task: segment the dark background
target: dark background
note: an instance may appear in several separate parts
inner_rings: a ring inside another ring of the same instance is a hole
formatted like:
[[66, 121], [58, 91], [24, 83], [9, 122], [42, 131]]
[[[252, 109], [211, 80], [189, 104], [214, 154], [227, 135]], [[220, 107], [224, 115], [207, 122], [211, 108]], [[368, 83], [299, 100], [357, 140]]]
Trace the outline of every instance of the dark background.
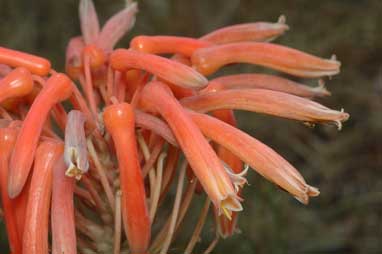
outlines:
[[[148, 0], [138, 1], [140, 10], [135, 28], [119, 46], [127, 46], [130, 38], [138, 34], [166, 34], [198, 37], [216, 28], [237, 23], [260, 21], [276, 21], [280, 14], [285, 14], [291, 29], [276, 42], [329, 59], [333, 52], [342, 63], [341, 73], [326, 83], [333, 96], [318, 101], [335, 109], [343, 108], [352, 116], [342, 129], [339, 133], [334, 126], [317, 126], [313, 129], [296, 122], [242, 112], [238, 115], [241, 128], [272, 147], [299, 169], [309, 183], [320, 188], [321, 195], [311, 200], [310, 206], [304, 206], [254, 173], [248, 175], [250, 185], [245, 188], [245, 208], [240, 217], [239, 225], [242, 233], [220, 242], [215, 253], [382, 253], [382, 57], [382, 0], [323, 0], [319, 1], [287, 0], [223, 0], [205, 1], [173, 0], [169, 1]], [[69, 38], [79, 34], [77, 1], [42, 1], [0, 0], [0, 45], [41, 55], [50, 59], [56, 69], [63, 70], [65, 46]], [[123, 6], [123, 1], [112, 1], [100, 0], [95, 2], [102, 23]], [[244, 65], [225, 69], [225, 73], [264, 71], [264, 69]], [[206, 247], [212, 234], [208, 232], [199, 245], [200, 250]], [[316, 81], [298, 80], [308, 84], [316, 84]]]

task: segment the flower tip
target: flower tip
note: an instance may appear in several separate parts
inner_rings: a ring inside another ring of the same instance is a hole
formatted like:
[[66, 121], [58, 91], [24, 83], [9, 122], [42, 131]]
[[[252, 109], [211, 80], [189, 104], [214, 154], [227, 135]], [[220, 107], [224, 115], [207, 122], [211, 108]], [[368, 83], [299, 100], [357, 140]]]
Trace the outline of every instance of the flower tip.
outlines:
[[300, 197], [295, 196], [293, 197], [301, 203], [305, 205], [308, 205], [309, 203], [309, 199], [308, 195], [304, 194], [306, 195], [304, 195], [301, 197]]
[[319, 95], [322, 96], [331, 96], [331, 92], [326, 88], [325, 83], [323, 79], [319, 79], [318, 84], [318, 86], [311, 89]]
[[208, 79], [202, 75], [200, 75], [202, 74], [198, 75], [190, 82], [194, 84], [194, 87], [198, 88], [202, 88], [206, 87], [208, 83]]
[[340, 120], [345, 121], [347, 121], [350, 117], [350, 115], [348, 113], [344, 112], [344, 109], [342, 107], [341, 111], [342, 115], [342, 119]]
[[300, 196], [294, 196], [295, 200], [296, 199], [300, 202], [305, 205], [308, 205], [309, 203], [309, 197], [315, 197], [319, 195], [320, 193], [319, 189], [315, 187], [307, 185], [306, 184], [306, 189], [304, 193]]
[[275, 28], [279, 28], [279, 29], [284, 31], [288, 31], [290, 28], [286, 23], [286, 16], [283, 14], [279, 16], [277, 23], [273, 24], [275, 25]]
[[338, 120], [335, 121], [335, 124], [340, 132], [341, 128], [342, 130], [342, 122], [346, 121], [350, 118], [350, 114], [346, 113], [343, 108], [342, 108], [340, 112], [340, 114]]
[[240, 198], [235, 195], [229, 195], [229, 196], [222, 200], [221, 200], [220, 204], [219, 215], [222, 214], [224, 214], [227, 218], [229, 220], [233, 219], [232, 218], [232, 212], [238, 212], [243, 210], [243, 208], [240, 202]]
[[308, 190], [307, 192], [308, 196], [313, 197], [319, 196], [320, 194], [320, 192], [318, 188], [312, 186], [308, 186]]
[[337, 60], [337, 59], [336, 55], [333, 54], [330, 59], [326, 59], [328, 70], [327, 76], [332, 76], [340, 73], [341, 62]]

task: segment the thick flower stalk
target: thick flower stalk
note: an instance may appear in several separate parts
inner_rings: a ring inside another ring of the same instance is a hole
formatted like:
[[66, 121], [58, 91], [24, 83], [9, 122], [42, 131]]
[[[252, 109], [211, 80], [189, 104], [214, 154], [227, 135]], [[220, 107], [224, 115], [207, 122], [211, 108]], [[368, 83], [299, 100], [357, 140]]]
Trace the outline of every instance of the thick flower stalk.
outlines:
[[185, 253], [194, 253], [211, 208], [216, 224], [216, 236], [205, 252], [210, 253], [220, 238], [226, 238], [236, 232], [240, 212], [245, 212], [242, 193], [248, 180], [246, 176], [250, 168], [271, 182], [285, 190], [303, 204], [308, 204], [310, 198], [320, 195], [318, 188], [309, 185], [297, 169], [270, 147], [238, 129], [234, 110], [245, 110], [314, 124], [334, 123], [340, 128], [349, 115], [342, 110], [333, 110], [313, 101], [314, 98], [330, 95], [320, 78], [318, 87], [312, 87], [273, 75], [257, 73], [221, 75], [212, 79], [206, 77], [226, 65], [237, 63], [256, 64], [300, 77], [319, 78], [339, 74], [340, 62], [334, 59], [325, 59], [270, 42], [290, 29], [282, 16], [277, 23], [257, 22], [229, 26], [195, 38], [166, 35], [139, 35], [132, 39], [128, 47], [114, 49], [117, 42], [133, 27], [138, 9], [137, 4], [128, 0], [126, 7], [101, 26], [92, 0], [81, 0], [79, 10], [82, 34], [69, 40], [66, 52], [66, 73], [60, 73], [53, 69], [48, 59], [0, 46], [0, 184], [2, 207], [11, 253], [128, 253], [139, 254], [171, 253], [176, 236], [191, 231], [183, 231], [182, 224], [195, 201], [194, 195], [204, 195], [205, 201], [188, 242], [182, 243]]

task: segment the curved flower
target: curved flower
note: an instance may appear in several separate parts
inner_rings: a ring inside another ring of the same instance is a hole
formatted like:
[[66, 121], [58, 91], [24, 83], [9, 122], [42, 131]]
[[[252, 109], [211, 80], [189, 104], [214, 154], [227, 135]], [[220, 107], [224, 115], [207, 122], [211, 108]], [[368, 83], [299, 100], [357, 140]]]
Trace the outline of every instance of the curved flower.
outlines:
[[241, 211], [242, 207], [236, 194], [231, 181], [223, 166], [214, 152], [199, 130], [187, 115], [186, 112], [176, 100], [169, 92], [165, 84], [158, 82], [152, 82], [146, 86], [142, 94], [141, 100], [149, 104], [150, 109], [159, 112], [169, 125], [177, 139], [194, 172], [212, 201], [219, 210], [230, 216], [232, 211]]
[[240, 42], [199, 49], [195, 51], [191, 59], [194, 67], [201, 73], [205, 75], [209, 75], [214, 73], [220, 68], [225, 65], [233, 63], [247, 63], [260, 65], [284, 72], [295, 76], [313, 78], [327, 76], [331, 76], [339, 73], [340, 63], [334, 59], [324, 59], [290, 48], [270, 43], [250, 42]]

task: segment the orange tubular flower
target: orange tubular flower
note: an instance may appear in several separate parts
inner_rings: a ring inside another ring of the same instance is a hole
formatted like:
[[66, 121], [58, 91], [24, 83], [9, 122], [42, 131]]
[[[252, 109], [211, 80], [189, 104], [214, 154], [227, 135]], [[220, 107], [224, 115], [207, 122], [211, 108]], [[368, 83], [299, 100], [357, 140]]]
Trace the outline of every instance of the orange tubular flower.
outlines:
[[223, 44], [236, 42], [247, 41], [269, 41], [281, 35], [290, 28], [285, 23], [285, 16], [280, 16], [278, 23], [261, 22], [249, 23], [234, 25], [222, 28], [209, 33], [200, 39], [217, 44]]
[[177, 139], [179, 144], [188, 160], [195, 174], [198, 178], [209, 197], [220, 212], [224, 212], [229, 218], [232, 211], [238, 211], [243, 210], [231, 182], [220, 161], [215, 153], [203, 136], [200, 131], [188, 116], [183, 108], [175, 98], [171, 94], [164, 84], [159, 82], [152, 82], [143, 89], [141, 100], [149, 104], [152, 110], [159, 112], [169, 125]]
[[8, 193], [11, 198], [16, 197], [21, 191], [25, 183], [32, 165], [34, 155], [38, 140], [44, 123], [50, 110], [55, 104], [68, 98], [72, 92], [72, 84], [65, 74], [56, 74], [47, 80], [46, 85], [36, 98], [23, 122], [19, 135], [18, 135], [14, 150], [11, 157], [10, 164], [11, 171], [9, 172], [8, 187]]
[[49, 215], [52, 185], [53, 168], [59, 158], [63, 152], [63, 144], [53, 141], [43, 141], [36, 150], [36, 156], [29, 194], [23, 238], [23, 253], [37, 254], [48, 253], [49, 250], [48, 239]]
[[51, 223], [52, 229], [52, 254], [58, 254], [67, 253], [76, 254], [77, 252], [76, 236], [74, 218], [74, 210], [73, 195], [75, 183], [75, 179], [71, 177], [66, 177], [65, 172], [67, 167], [62, 155], [55, 164], [53, 170], [52, 193]]
[[340, 63], [334, 59], [330, 60], [322, 59], [294, 49], [270, 43], [250, 42], [240, 42], [199, 49], [195, 51], [192, 57], [192, 64], [199, 72], [205, 75], [209, 75], [214, 73], [220, 68], [225, 65], [233, 63], [245, 63], [261, 65], [293, 75], [301, 77], [315, 78], [325, 76], [331, 76], [339, 73]]
[[231, 75], [219, 77], [215, 79], [211, 80], [206, 88], [200, 91], [200, 93], [215, 92], [223, 90], [232, 89], [250, 89], [254, 88], [272, 90], [291, 94], [302, 97], [312, 98], [318, 96], [326, 96], [331, 94], [320, 81], [319, 86], [312, 88], [284, 78], [271, 75], [263, 74], [237, 74], [235, 75]]
[[159, 56], [143, 53], [133, 50], [117, 49], [110, 55], [110, 65], [116, 70], [121, 71], [125, 71], [129, 69], [143, 69], [167, 81], [179, 86], [189, 88], [201, 88], [206, 86], [208, 82], [206, 78], [196, 71], [189, 67], [174, 61]]
[[146, 253], [149, 245], [151, 232], [151, 224], [146, 203], [146, 198], [141, 170], [138, 159], [135, 132], [135, 120], [133, 108], [128, 103], [122, 103], [107, 107], [104, 112], [104, 120], [107, 131], [111, 134], [114, 142], [119, 164], [121, 188], [122, 195], [121, 200], [122, 214], [125, 230], [129, 244], [130, 252], [134, 254], [139, 254]]
[[332, 110], [320, 104], [307, 99], [284, 93], [269, 90], [259, 89], [238, 89], [236, 90], [229, 90], [212, 93], [208, 93], [182, 99], [182, 105], [199, 112], [206, 112], [221, 109], [238, 109], [251, 111], [268, 114], [301, 121], [313, 123], [330, 122], [334, 122], [340, 129], [342, 125], [341, 122], [347, 120], [350, 114], [340, 111]]
[[48, 74], [51, 68], [50, 62], [46, 59], [36, 56], [22, 52], [1, 47], [0, 48], [0, 63], [8, 65], [12, 67], [23, 67], [27, 69], [34, 74], [41, 75], [39, 76], [44, 76]]
[[260, 174], [270, 181], [274, 182], [289, 192], [302, 203], [307, 204], [310, 196], [316, 196], [320, 193], [317, 189], [306, 184], [305, 181], [298, 171], [280, 156], [270, 148], [253, 138], [228, 124], [213, 118], [207, 115], [190, 112], [189, 113], [202, 131], [206, 136], [229, 150], [248, 164]]
[[0, 81], [0, 103], [9, 98], [15, 98], [24, 96], [28, 94], [32, 91], [33, 87], [33, 82], [31, 73], [26, 69], [20, 66], [11, 72]]

